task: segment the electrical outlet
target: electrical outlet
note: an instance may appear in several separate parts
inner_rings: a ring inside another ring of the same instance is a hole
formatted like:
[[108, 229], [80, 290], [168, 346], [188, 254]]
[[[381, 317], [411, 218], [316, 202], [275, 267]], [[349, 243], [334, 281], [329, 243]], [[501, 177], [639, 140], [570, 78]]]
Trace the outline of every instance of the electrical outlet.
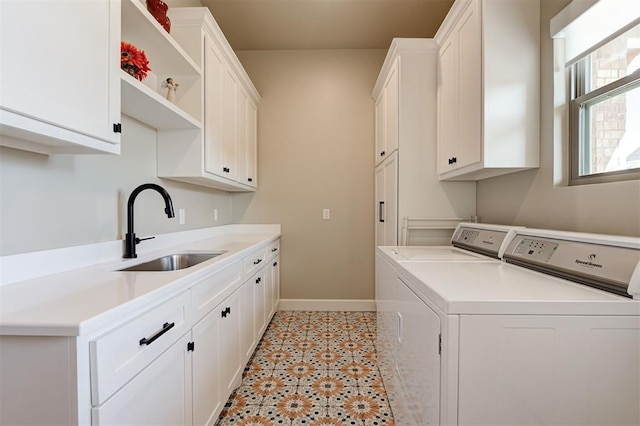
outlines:
[[185, 209], [179, 209], [178, 213], [179, 219], [179, 223], [180, 225], [184, 225], [186, 222], [186, 214]]
[[323, 209], [323, 220], [330, 220], [330, 209]]
[[216, 208], [214, 208], [213, 213], [213, 217], [214, 221], [218, 221], [218, 209]]

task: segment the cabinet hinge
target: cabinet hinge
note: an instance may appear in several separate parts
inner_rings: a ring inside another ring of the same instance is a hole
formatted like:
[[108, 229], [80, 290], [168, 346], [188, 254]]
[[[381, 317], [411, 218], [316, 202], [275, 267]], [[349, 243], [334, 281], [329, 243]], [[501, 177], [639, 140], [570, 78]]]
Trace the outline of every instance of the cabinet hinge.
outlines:
[[194, 346], [195, 346], [194, 342], [188, 342], [187, 347], [187, 351], [194, 351]]
[[122, 133], [122, 127], [121, 123], [114, 123], [113, 126], [113, 132], [116, 133]]
[[439, 334], [439, 342], [438, 346], [439, 346], [438, 350], [438, 354], [441, 355], [442, 349], [442, 336], [443, 335]]

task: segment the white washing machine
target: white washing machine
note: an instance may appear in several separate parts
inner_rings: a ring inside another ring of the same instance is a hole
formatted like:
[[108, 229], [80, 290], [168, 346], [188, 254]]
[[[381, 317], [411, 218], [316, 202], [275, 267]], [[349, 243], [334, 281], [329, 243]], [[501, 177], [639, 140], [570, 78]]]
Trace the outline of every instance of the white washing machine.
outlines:
[[505, 249], [502, 262], [401, 261], [379, 247], [376, 258], [376, 285], [386, 299], [379, 304], [387, 321], [379, 325], [382, 375], [398, 425], [413, 425], [640, 425], [640, 259], [640, 239], [528, 229], [517, 229]]

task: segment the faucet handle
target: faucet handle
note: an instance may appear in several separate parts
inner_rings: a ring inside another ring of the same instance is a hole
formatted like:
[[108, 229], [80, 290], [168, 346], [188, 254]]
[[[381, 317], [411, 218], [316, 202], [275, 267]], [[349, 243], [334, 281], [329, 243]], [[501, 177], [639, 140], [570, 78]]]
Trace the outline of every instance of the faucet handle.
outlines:
[[140, 238], [135, 238], [135, 243], [138, 244], [142, 241], [146, 240], [153, 239], [156, 237], [154, 236], [150, 236], [152, 237]]

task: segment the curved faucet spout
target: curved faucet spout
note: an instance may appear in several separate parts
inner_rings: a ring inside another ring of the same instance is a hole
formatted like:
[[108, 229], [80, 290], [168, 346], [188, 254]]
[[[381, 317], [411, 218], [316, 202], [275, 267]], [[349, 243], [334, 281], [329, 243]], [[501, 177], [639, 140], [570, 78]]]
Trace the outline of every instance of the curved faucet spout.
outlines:
[[148, 189], [152, 189], [158, 192], [163, 197], [165, 204], [165, 212], [168, 218], [175, 218], [172, 200], [168, 192], [162, 187], [156, 184], [150, 183], [146, 183], [135, 188], [132, 192], [128, 200], [127, 207], [127, 233], [125, 237], [125, 251], [124, 258], [137, 258], [136, 246], [141, 240], [136, 237], [134, 231], [134, 203], [138, 194], [144, 190]]

